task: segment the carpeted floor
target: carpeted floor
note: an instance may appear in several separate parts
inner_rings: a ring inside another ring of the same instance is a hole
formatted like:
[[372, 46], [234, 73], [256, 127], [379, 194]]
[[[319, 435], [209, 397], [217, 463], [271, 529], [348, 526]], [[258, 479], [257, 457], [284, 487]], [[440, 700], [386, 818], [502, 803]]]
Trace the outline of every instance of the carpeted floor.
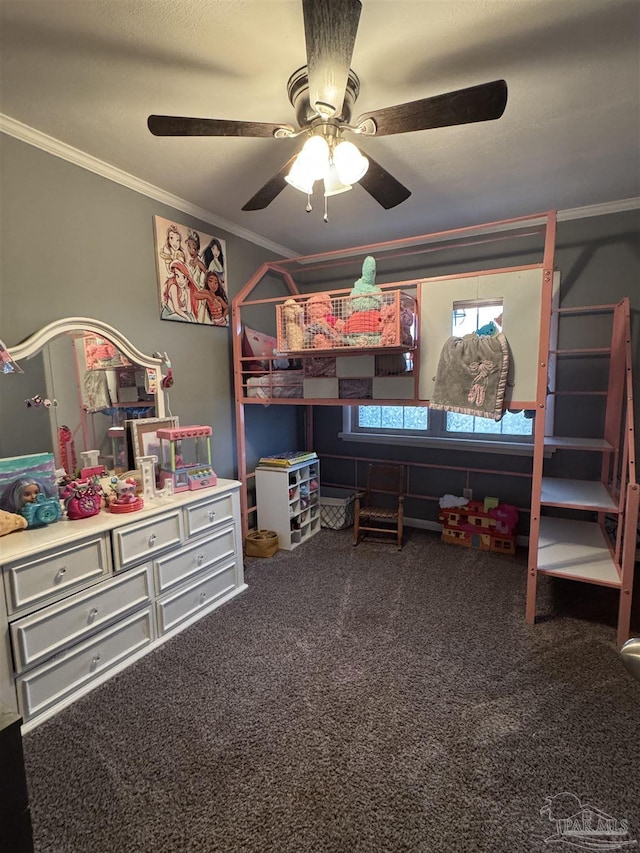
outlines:
[[[24, 743], [36, 846], [38, 853], [179, 853], [186, 850], [243, 853], [500, 853], [580, 849], [549, 840], [567, 826], [556, 822], [585, 804], [629, 825], [617, 841], [640, 839], [640, 687], [623, 668], [615, 651], [615, 597], [607, 589], [541, 580], [537, 626], [524, 624], [525, 553], [512, 558], [443, 545], [436, 534], [412, 530], [401, 553], [390, 544], [368, 541], [353, 549], [350, 531], [322, 531], [299, 550], [246, 563], [249, 590], [26, 736]], [[562, 793], [542, 812], [546, 799]]]

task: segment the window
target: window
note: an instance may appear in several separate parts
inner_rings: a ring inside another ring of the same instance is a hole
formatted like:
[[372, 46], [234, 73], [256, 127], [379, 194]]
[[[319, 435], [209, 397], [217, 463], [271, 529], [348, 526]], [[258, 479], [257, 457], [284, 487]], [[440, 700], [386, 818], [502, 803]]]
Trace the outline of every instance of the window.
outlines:
[[[500, 421], [474, 416], [419, 407], [398, 405], [394, 406], [362, 406], [345, 409], [345, 422], [342, 437], [390, 442], [395, 437], [399, 443], [429, 443], [432, 439], [440, 443], [447, 441], [453, 446], [467, 445], [471, 440], [475, 447], [505, 451], [507, 447], [517, 451], [518, 445], [531, 445], [533, 434], [533, 412], [505, 412]], [[477, 331], [492, 323], [499, 332], [502, 328], [503, 303], [501, 299], [477, 301], [460, 301], [453, 304], [451, 333], [458, 337]]]

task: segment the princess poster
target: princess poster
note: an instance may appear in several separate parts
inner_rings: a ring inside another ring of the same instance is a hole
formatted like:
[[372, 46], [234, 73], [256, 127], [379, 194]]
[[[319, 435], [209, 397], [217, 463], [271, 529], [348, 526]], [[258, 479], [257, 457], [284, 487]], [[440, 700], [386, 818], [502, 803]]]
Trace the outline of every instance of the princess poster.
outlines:
[[161, 318], [175, 321], [229, 327], [229, 300], [227, 292], [225, 259], [226, 253], [225, 241], [170, 220], [154, 215], [155, 246]]

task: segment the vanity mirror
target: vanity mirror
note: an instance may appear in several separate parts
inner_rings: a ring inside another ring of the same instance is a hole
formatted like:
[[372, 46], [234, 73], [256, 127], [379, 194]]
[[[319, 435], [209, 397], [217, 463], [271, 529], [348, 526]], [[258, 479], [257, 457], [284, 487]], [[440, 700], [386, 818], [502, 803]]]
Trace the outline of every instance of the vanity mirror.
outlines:
[[73, 459], [80, 465], [82, 451], [99, 450], [99, 463], [117, 472], [128, 468], [124, 422], [129, 419], [166, 416], [165, 401], [162, 386], [162, 359], [143, 354], [114, 327], [94, 319], [74, 317], [52, 322], [15, 347], [8, 346], [10, 355], [24, 371], [0, 375], [0, 458], [42, 452], [54, 452], [56, 467], [69, 470]]

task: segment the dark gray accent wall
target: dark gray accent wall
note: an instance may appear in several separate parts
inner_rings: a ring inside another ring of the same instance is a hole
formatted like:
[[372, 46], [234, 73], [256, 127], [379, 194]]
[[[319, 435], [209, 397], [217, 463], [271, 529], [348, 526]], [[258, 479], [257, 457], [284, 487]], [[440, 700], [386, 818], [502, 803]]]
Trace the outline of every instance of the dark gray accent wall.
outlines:
[[[7, 135], [0, 135], [0, 337], [10, 348], [50, 321], [67, 316], [87, 316], [116, 326], [142, 352], [166, 351], [171, 358], [175, 383], [168, 396], [172, 412], [179, 415], [182, 424], [197, 423], [213, 426], [213, 464], [219, 476], [235, 476], [236, 470], [230, 329], [163, 321], [159, 317], [153, 226], [153, 215], [159, 215], [226, 239], [229, 298], [233, 296], [264, 261], [280, 257], [261, 247]], [[281, 435], [295, 434], [296, 415], [285, 410], [261, 423], [266, 431], [272, 422]]]

